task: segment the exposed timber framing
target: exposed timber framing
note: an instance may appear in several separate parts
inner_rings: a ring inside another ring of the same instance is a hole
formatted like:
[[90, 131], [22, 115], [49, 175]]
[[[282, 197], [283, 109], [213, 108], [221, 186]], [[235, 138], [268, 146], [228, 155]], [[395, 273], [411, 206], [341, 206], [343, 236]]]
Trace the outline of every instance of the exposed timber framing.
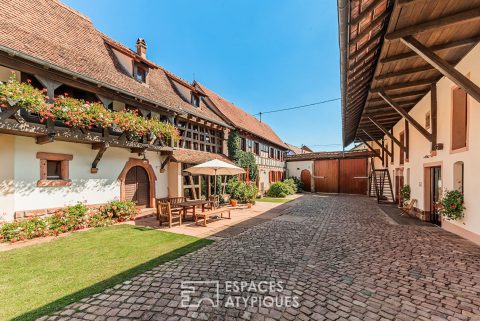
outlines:
[[0, 112], [0, 121], [4, 121], [12, 116], [17, 113], [20, 109], [20, 107], [16, 105], [8, 103], [9, 105], [9, 107], [4, 110], [5, 111]]
[[373, 147], [369, 145], [367, 141], [360, 137], [360, 139], [362, 142], [362, 143], [366, 145], [368, 149], [370, 149], [375, 155], [375, 156], [379, 158], [383, 161], [382, 157], [378, 151], [373, 148]]
[[400, 83], [396, 83], [391, 85], [381, 87], [373, 88], [371, 89], [371, 93], [379, 93], [380, 91], [395, 90], [413, 87], [428, 86], [437, 81], [439, 77], [434, 77], [436, 78], [419, 79], [421, 80], [409, 81]]
[[53, 142], [55, 136], [45, 135], [40, 136], [36, 137], [36, 144], [42, 145], [45, 144]]
[[160, 173], [164, 173], [165, 171], [165, 166], [169, 163], [172, 158], [172, 155], [167, 155], [165, 159], [162, 163], [160, 169]]
[[[435, 52], [445, 50], [466, 46], [470, 46], [474, 45], [480, 41], [480, 37], [473, 37], [443, 44], [436, 45], [429, 47], [430, 50]], [[416, 53], [410, 52], [405, 52], [380, 59], [380, 62], [384, 64], [401, 60], [417, 57]]]
[[436, 68], [440, 72], [445, 76], [464, 90], [477, 101], [480, 102], [480, 87], [479, 87], [442, 58], [437, 55], [432, 51], [422, 44], [412, 36], [406, 36], [401, 38], [401, 41], [427, 62]]
[[401, 70], [388, 73], [380, 75], [375, 77], [375, 80], [381, 80], [403, 76], [426, 71], [431, 71], [436, 70], [433, 66], [429, 65], [425, 65], [425, 66], [416, 67], [414, 68]]
[[414, 127], [428, 140], [432, 143], [432, 135], [420, 124], [404, 109], [392, 100], [383, 90], [378, 93], [380, 97], [381, 97], [400, 115], [404, 118]]
[[432, 151], [436, 150], [441, 149], [439, 145], [437, 143], [437, 88], [436, 83], [433, 83], [431, 89], [431, 109], [430, 113], [431, 121], [431, 128], [432, 134], [431, 132], [432, 138], [431, 143], [432, 147]]
[[139, 157], [140, 156], [143, 155], [147, 149], [148, 148], [142, 147], [133, 147], [135, 148], [131, 148], [131, 153], [137, 153]]
[[92, 144], [92, 149], [97, 150], [98, 150], [98, 152], [91, 166], [91, 173], [96, 173], [98, 172], [98, 168], [97, 167], [99, 162], [103, 156], [105, 152], [109, 146], [109, 144], [107, 143], [101, 142], [103, 143], [96, 143]]
[[[368, 119], [379, 129], [396, 144], [399, 146], [402, 151], [406, 150], [405, 149], [405, 146], [402, 145], [400, 141], [396, 138], [382, 125], [373, 118], [373, 116], [368, 116]], [[392, 159], [393, 158], [392, 156], [394, 155], [391, 155]]]
[[386, 35], [385, 38], [387, 40], [394, 40], [402, 38], [408, 36], [429, 31], [434, 29], [437, 30], [448, 27], [454, 25], [471, 22], [480, 19], [480, 8], [474, 8], [454, 14], [435, 19], [414, 25], [403, 28], [392, 32]]
[[362, 128], [363, 133], [368, 136], [370, 140], [376, 142], [380, 147], [382, 151], [382, 156], [380, 157], [382, 160], [383, 163], [384, 156], [385, 152], [388, 156], [391, 156], [390, 150], [389, 152], [384, 146], [383, 141], [382, 139], [382, 144], [378, 143], [378, 141], [373, 138], [368, 132], [363, 129]]
[[405, 118], [404, 123], [404, 131], [405, 149], [405, 162], [408, 162], [409, 160], [409, 149], [410, 145], [409, 138], [409, 123]]

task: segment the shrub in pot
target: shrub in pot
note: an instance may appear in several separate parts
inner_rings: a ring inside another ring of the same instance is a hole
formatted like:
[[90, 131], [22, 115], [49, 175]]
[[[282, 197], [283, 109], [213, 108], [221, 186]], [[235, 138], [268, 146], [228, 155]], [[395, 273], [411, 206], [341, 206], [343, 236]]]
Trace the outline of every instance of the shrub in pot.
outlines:
[[464, 216], [465, 207], [464, 204], [464, 195], [460, 191], [454, 190], [451, 191], [445, 190], [442, 198], [438, 203], [440, 206], [440, 211], [442, 215], [449, 219], [456, 220], [462, 219]]

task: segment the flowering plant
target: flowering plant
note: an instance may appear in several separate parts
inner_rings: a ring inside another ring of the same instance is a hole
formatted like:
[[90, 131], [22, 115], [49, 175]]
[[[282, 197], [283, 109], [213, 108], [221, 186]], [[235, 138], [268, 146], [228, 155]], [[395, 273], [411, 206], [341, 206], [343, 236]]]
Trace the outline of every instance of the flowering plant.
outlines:
[[454, 190], [451, 191], [445, 190], [444, 194], [442, 198], [439, 202], [440, 207], [439, 209], [442, 215], [450, 219], [457, 220], [463, 218], [464, 214], [464, 210], [466, 209], [464, 205], [464, 195], [460, 191]]
[[134, 220], [138, 213], [135, 202], [131, 201], [113, 201], [100, 208], [100, 211], [103, 215], [111, 218], [117, 222], [121, 222], [129, 220]]
[[25, 83], [18, 82], [14, 73], [6, 83], [0, 83], [0, 108], [7, 108], [11, 105], [16, 105], [40, 116], [42, 122], [47, 119], [62, 120], [68, 126], [90, 129], [94, 126], [105, 128], [114, 128], [125, 131], [134, 136], [140, 137], [149, 133], [156, 137], [169, 139], [175, 142], [179, 140], [180, 136], [178, 130], [174, 125], [154, 119], [146, 119], [140, 116], [135, 112], [131, 111], [111, 111], [107, 109], [99, 102], [91, 102], [70, 97], [66, 94], [54, 98], [52, 104], [46, 101], [50, 98], [44, 94], [46, 90], [39, 90], [33, 87], [29, 82]]

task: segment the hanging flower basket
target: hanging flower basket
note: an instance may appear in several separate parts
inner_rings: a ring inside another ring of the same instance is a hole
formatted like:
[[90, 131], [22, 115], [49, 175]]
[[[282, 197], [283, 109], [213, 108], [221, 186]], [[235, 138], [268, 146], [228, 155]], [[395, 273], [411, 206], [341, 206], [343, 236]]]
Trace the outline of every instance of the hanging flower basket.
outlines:
[[464, 195], [460, 191], [454, 190], [451, 191], [445, 190], [442, 199], [437, 203], [439, 210], [443, 217], [453, 220], [459, 220], [463, 218], [465, 209], [464, 202]]

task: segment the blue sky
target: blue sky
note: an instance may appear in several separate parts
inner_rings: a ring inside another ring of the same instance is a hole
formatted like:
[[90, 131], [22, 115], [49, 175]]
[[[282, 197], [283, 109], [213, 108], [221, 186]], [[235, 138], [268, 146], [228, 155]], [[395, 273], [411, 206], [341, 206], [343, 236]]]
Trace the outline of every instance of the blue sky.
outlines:
[[[148, 58], [163, 66], [172, 72], [189, 81], [195, 79], [252, 114], [282, 108], [307, 104], [328, 99], [340, 97], [339, 63], [336, 0], [205, 0], [201, 1], [185, 0], [159, 0], [155, 1], [141, 0], [104, 0], [100, 1], [62, 0], [68, 5], [89, 16], [96, 28], [133, 49], [137, 37], [144, 37], [148, 45], [147, 54]], [[341, 117], [340, 100], [326, 104], [292, 111], [264, 115], [263, 118], [285, 142], [297, 145], [306, 144], [317, 150], [332, 150], [341, 149]]]

